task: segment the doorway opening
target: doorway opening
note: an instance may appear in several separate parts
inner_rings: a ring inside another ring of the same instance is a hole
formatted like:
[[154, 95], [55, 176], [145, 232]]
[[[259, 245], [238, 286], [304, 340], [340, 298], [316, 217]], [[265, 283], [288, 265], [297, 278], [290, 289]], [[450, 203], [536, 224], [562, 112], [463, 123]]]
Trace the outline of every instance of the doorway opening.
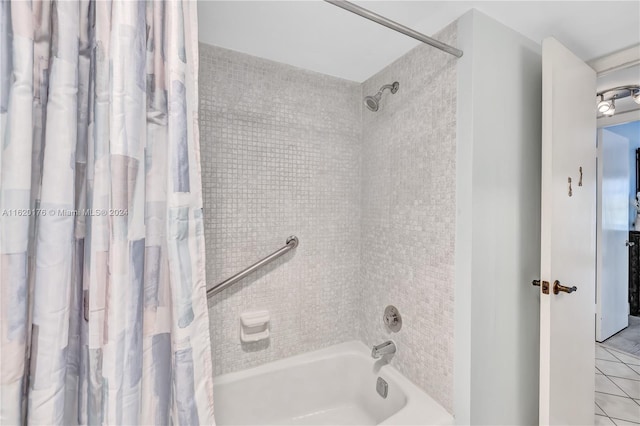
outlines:
[[621, 420], [636, 420], [640, 409], [640, 163], [640, 120], [599, 128], [598, 133], [597, 212], [597, 254], [596, 315], [595, 406], [596, 424], [616, 424]]

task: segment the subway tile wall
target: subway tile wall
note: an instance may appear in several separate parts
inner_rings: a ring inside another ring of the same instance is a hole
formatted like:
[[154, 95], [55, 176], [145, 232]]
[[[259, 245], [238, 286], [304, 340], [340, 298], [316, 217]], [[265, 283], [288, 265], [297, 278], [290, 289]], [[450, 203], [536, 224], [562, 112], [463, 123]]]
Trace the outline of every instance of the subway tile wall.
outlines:
[[[208, 283], [217, 283], [285, 244], [286, 237], [295, 233], [301, 240], [298, 249], [209, 300], [214, 374], [227, 373], [356, 338], [370, 345], [392, 338], [398, 343], [398, 352], [391, 363], [452, 413], [453, 383], [453, 291], [454, 282], [456, 71], [454, 58], [427, 46], [418, 46], [362, 84], [338, 79], [201, 43], [200, 48], [200, 130]], [[267, 343], [241, 344], [239, 338], [239, 317], [242, 312], [261, 309], [270, 310], [272, 335]], [[362, 94], [375, 94], [381, 85], [398, 80], [401, 88], [395, 96], [386, 91], [377, 114], [362, 107]], [[404, 325], [399, 333], [388, 333], [381, 320], [385, 305], [395, 304], [403, 315]], [[437, 38], [455, 45], [455, 24], [438, 33]]]
[[[359, 298], [361, 305], [361, 339], [370, 346], [394, 338], [399, 350], [391, 362], [406, 376], [421, 387], [449, 411], [453, 413], [453, 328], [456, 156], [456, 58], [425, 45], [420, 45], [363, 83], [364, 94], [375, 94], [382, 85], [397, 81], [401, 84], [396, 95], [385, 91], [379, 110], [375, 113], [363, 108], [362, 135], [364, 149], [362, 153], [362, 250]], [[397, 333], [389, 332], [380, 319], [387, 304], [397, 306], [403, 318], [403, 328]], [[446, 28], [434, 37], [452, 45], [456, 45], [456, 24]]]
[[[284, 245], [288, 236], [295, 235], [301, 240], [298, 248], [228, 289], [209, 300], [214, 374], [219, 375], [357, 338], [358, 304], [356, 299], [360, 257], [361, 89], [359, 84], [200, 43], [200, 133], [208, 283], [212, 285], [225, 279]], [[268, 309], [271, 315], [271, 337], [268, 342], [240, 344], [239, 320], [241, 312]]]

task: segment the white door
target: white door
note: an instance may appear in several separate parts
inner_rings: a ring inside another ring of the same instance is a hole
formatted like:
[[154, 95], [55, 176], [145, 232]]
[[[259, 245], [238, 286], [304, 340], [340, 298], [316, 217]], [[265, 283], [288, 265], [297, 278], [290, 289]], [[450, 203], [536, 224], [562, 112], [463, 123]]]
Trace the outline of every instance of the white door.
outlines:
[[628, 250], [626, 244], [629, 234], [629, 158], [629, 140], [604, 128], [598, 131], [598, 171], [597, 186], [598, 202], [597, 251], [596, 340], [601, 342], [628, 326]]
[[[588, 425], [594, 422], [595, 313], [596, 219], [596, 73], [555, 39], [550, 38], [543, 40], [542, 129], [541, 267], [541, 281], [549, 283], [548, 294], [541, 294], [540, 331], [540, 423], [547, 425]], [[554, 294], [554, 281], [568, 288], [576, 286], [577, 291]]]

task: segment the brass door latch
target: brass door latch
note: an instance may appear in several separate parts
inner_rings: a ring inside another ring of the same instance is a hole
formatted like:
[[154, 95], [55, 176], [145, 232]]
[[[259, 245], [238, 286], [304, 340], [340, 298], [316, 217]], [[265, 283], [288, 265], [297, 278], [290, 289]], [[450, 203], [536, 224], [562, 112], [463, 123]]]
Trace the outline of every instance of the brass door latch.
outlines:
[[561, 285], [559, 281], [557, 279], [554, 283], [553, 291], [556, 295], [560, 293], [561, 292], [571, 293], [577, 291], [577, 287], [575, 286], [569, 287]]
[[532, 285], [537, 286], [541, 286], [543, 295], [544, 294], [549, 294], [549, 282], [546, 281], [534, 280], [532, 281]]
[[[555, 280], [553, 288], [553, 293], [556, 295], [562, 292], [571, 293], [577, 291], [577, 287], [575, 286], [569, 287], [561, 285], [559, 281]], [[549, 286], [550, 288], [549, 282], [545, 281], [537, 280], [533, 280], [531, 285], [537, 286], [541, 286], [543, 294], [549, 294]]]

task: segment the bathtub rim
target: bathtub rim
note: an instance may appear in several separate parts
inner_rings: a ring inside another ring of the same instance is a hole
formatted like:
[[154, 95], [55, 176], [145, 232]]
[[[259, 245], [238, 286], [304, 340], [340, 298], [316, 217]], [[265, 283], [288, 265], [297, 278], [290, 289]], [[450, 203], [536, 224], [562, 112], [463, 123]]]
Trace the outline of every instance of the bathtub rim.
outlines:
[[396, 369], [395, 367], [384, 360], [373, 360], [370, 354], [370, 349], [362, 342], [358, 340], [351, 340], [314, 351], [303, 353], [239, 371], [219, 375], [213, 377], [214, 391], [217, 386], [233, 383], [256, 376], [282, 371], [293, 366], [301, 366], [320, 361], [347, 355], [355, 356], [361, 358], [375, 368], [374, 374], [390, 378], [400, 386], [406, 399], [405, 405], [398, 411], [379, 424], [384, 425], [454, 425], [454, 417], [449, 413], [429, 395]]

